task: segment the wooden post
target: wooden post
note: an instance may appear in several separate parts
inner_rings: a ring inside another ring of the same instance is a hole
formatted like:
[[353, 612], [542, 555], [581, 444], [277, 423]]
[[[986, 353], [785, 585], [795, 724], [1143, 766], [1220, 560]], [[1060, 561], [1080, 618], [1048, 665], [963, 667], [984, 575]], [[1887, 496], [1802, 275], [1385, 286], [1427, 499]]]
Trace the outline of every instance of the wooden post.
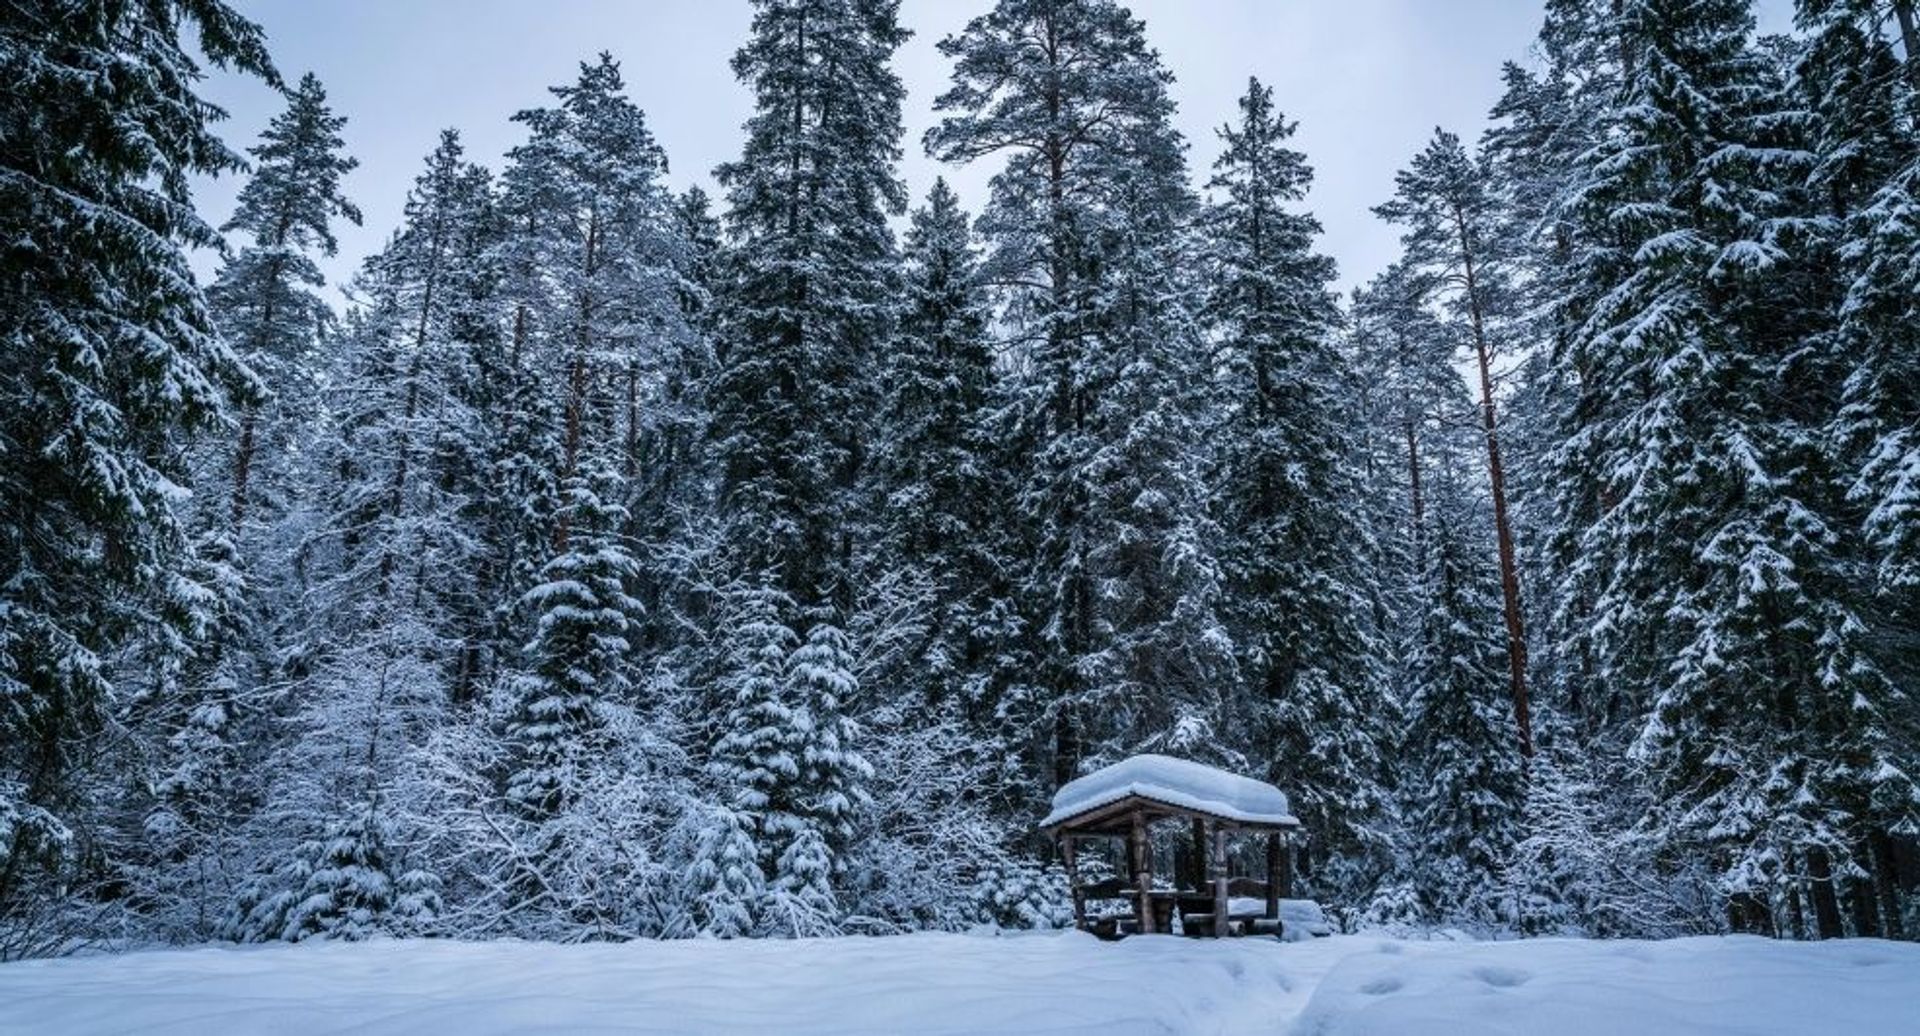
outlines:
[[1266, 851], [1267, 861], [1265, 917], [1269, 919], [1277, 919], [1279, 915], [1279, 902], [1281, 895], [1283, 849], [1282, 844], [1282, 835], [1277, 831], [1268, 834]]
[[1136, 809], [1131, 816], [1131, 835], [1130, 840], [1137, 887], [1139, 930], [1142, 934], [1152, 933], [1155, 929], [1151, 897], [1151, 863], [1147, 824], [1143, 813]]
[[1188, 860], [1188, 866], [1192, 883], [1191, 888], [1198, 892], [1206, 889], [1208, 849], [1206, 827], [1202, 819], [1195, 817], [1191, 823], [1192, 850]]
[[1064, 865], [1069, 883], [1077, 930], [1087, 930], [1087, 923], [1085, 905], [1085, 896], [1078, 877], [1076, 858], [1076, 846], [1072, 836], [1062, 836], [1059, 841]]
[[1226, 839], [1227, 833], [1224, 827], [1216, 823], [1213, 832], [1212, 855], [1210, 870], [1214, 885], [1214, 935], [1218, 938], [1227, 937], [1229, 928], [1229, 895], [1227, 871]]
[[1281, 834], [1280, 867], [1277, 880], [1279, 899], [1293, 899], [1292, 883], [1294, 864], [1292, 840], [1290, 834]]

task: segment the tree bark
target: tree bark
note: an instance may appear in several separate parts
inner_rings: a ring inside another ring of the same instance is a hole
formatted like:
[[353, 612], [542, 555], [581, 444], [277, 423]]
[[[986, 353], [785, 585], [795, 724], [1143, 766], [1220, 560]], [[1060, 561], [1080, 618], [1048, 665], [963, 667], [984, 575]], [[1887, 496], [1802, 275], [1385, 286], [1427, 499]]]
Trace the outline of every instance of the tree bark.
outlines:
[[1888, 938], [1899, 940], [1906, 937], [1901, 907], [1892, 840], [1885, 830], [1874, 830], [1869, 837], [1873, 875]]
[[1151, 861], [1148, 826], [1143, 814], [1136, 809], [1131, 815], [1130, 846], [1137, 892], [1138, 912], [1138, 931], [1143, 934], [1152, 933], [1154, 920], [1151, 893], [1152, 884]]
[[1532, 758], [1533, 748], [1528, 691], [1526, 681], [1526, 644], [1516, 555], [1508, 510], [1490, 369], [1490, 353], [1478, 289], [1475, 257], [1463, 214], [1456, 212], [1455, 219], [1458, 230], [1480, 384], [1482, 424], [1488, 451], [1490, 490], [1494, 512], [1508, 650], [1510, 688], [1523, 766]]
[[1267, 888], [1264, 914], [1269, 919], [1277, 919], [1279, 915], [1279, 902], [1283, 895], [1282, 888], [1282, 873], [1284, 854], [1282, 840], [1284, 836], [1278, 832], [1268, 834], [1266, 843]]
[[1914, 0], [1890, 0], [1898, 24], [1903, 50], [1903, 66], [1914, 89], [1920, 91], [1920, 24], [1916, 20]]
[[1816, 925], [1816, 937], [1823, 940], [1843, 937], [1844, 931], [1829, 855], [1823, 848], [1815, 847], [1807, 851], [1806, 858], [1810, 887], [1809, 893], [1814, 909]]
[[[237, 537], [247, 509], [247, 495], [250, 472], [256, 448], [257, 404], [249, 402], [243, 405], [240, 440], [237, 446], [231, 516], [234, 533]], [[269, 264], [263, 290], [265, 297], [261, 304], [260, 328], [264, 331], [271, 327], [275, 314], [274, 288], [283, 272], [284, 264], [279, 253]], [[275, 247], [283, 247], [287, 230], [286, 222], [283, 218], [276, 232]], [[265, 353], [268, 343], [263, 341], [258, 343], [261, 352]]]
[[1060, 850], [1069, 883], [1077, 929], [1084, 931], [1087, 927], [1085, 896], [1078, 877], [1076, 846], [1071, 835], [1060, 838]]
[[1213, 826], [1212, 837], [1211, 873], [1214, 889], [1214, 906], [1213, 933], [1216, 938], [1225, 938], [1229, 935], [1230, 915], [1229, 881], [1227, 873], [1226, 831], [1216, 822]]

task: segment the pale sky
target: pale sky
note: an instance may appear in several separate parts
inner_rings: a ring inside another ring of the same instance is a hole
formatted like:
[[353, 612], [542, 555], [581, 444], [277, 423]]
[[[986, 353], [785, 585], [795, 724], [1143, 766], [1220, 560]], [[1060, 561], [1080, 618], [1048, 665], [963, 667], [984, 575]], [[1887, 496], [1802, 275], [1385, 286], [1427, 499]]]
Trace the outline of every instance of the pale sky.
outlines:
[[[743, 0], [239, 0], [234, 5], [264, 26], [276, 64], [289, 81], [310, 70], [324, 81], [336, 111], [348, 117], [345, 139], [361, 166], [346, 179], [346, 191], [366, 214], [365, 227], [338, 227], [341, 255], [322, 266], [336, 287], [397, 227], [407, 189], [444, 126], [460, 129], [470, 157], [494, 168], [523, 135], [512, 113], [548, 103], [547, 86], [573, 82], [580, 62], [605, 49], [620, 61], [630, 91], [668, 155], [675, 188], [698, 182], [712, 190], [711, 169], [737, 154], [751, 98], [730, 72], [729, 59], [746, 35], [751, 11]], [[1392, 193], [1394, 174], [1441, 125], [1473, 140], [1498, 96], [1501, 61], [1525, 57], [1541, 18], [1539, 0], [1133, 0], [1130, 6], [1177, 79], [1173, 91], [1197, 182], [1219, 151], [1215, 129], [1233, 116], [1250, 74], [1273, 88], [1278, 106], [1300, 125], [1294, 141], [1317, 171], [1309, 206], [1327, 227], [1321, 249], [1337, 259], [1343, 289], [1363, 282], [1395, 258], [1397, 235], [1368, 212]], [[945, 174], [975, 213], [997, 163], [989, 159], [958, 170], [927, 158], [919, 144], [950, 71], [935, 43], [990, 6], [990, 0], [903, 0], [900, 20], [914, 33], [896, 62], [908, 91], [902, 172], [917, 203], [936, 176]], [[236, 147], [248, 146], [283, 102], [257, 81], [216, 74], [206, 83], [206, 95], [232, 114], [222, 133]], [[229, 177], [201, 185], [198, 197], [209, 219], [225, 220], [241, 179]], [[1783, 29], [1789, 0], [1762, 0], [1763, 28]]]

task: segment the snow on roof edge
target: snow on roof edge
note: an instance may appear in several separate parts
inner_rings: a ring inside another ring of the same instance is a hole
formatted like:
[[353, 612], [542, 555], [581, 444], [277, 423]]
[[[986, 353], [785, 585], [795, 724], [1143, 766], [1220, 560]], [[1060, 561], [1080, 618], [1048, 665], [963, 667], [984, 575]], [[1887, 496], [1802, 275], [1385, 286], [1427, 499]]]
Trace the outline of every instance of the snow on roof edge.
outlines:
[[1039, 826], [1050, 827], [1136, 794], [1169, 805], [1246, 823], [1298, 826], [1285, 793], [1272, 785], [1193, 761], [1148, 754], [1131, 757], [1066, 783], [1053, 796], [1051, 811]]

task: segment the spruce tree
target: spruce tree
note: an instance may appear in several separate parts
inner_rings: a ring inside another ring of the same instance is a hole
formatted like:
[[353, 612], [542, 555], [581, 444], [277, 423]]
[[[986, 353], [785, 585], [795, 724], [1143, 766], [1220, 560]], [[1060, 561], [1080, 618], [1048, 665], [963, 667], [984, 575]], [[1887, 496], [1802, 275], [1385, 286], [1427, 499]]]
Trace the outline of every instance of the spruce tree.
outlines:
[[683, 247], [679, 224], [661, 180], [667, 159], [646, 125], [644, 114], [626, 97], [618, 63], [603, 52], [594, 63], [583, 63], [576, 84], [552, 89], [557, 106], [523, 111], [515, 119], [528, 125], [529, 141], [511, 152], [505, 213], [517, 259], [539, 270], [539, 293], [528, 315], [545, 350], [562, 406], [560, 475], [569, 476], [595, 439], [620, 441], [618, 475], [632, 480], [639, 461], [642, 403], [663, 360], [660, 345], [683, 335], [678, 290]]
[[852, 832], [852, 815], [867, 800], [863, 785], [873, 770], [855, 746], [857, 731], [848, 717], [857, 687], [847, 635], [830, 623], [818, 620], [802, 642], [787, 623], [793, 605], [768, 577], [730, 589], [726, 611], [730, 659], [723, 678], [729, 708], [712, 753], [713, 774], [732, 797], [732, 805], [750, 820], [768, 895], [756, 912], [770, 930], [794, 936], [829, 933], [840, 918], [835, 887]]
[[1350, 852], [1365, 845], [1377, 820], [1380, 754], [1376, 739], [1385, 731], [1381, 648], [1374, 627], [1374, 591], [1366, 584], [1374, 559], [1356, 476], [1357, 445], [1350, 433], [1349, 378], [1334, 345], [1339, 316], [1328, 288], [1334, 264], [1312, 250], [1319, 222], [1295, 210], [1312, 181], [1304, 156], [1285, 145], [1295, 128], [1275, 109], [1271, 90], [1251, 79], [1236, 121], [1220, 130], [1224, 148], [1209, 187], [1220, 193], [1204, 214], [1209, 275], [1207, 314], [1220, 343], [1215, 352], [1222, 377], [1217, 511], [1227, 538], [1228, 593], [1258, 750], [1271, 778], [1289, 787], [1322, 846]]
[[1526, 784], [1519, 757], [1510, 750], [1510, 717], [1503, 703], [1506, 687], [1505, 645], [1498, 621], [1497, 573], [1474, 526], [1486, 524], [1464, 487], [1456, 451], [1444, 451], [1428, 481], [1432, 513], [1424, 537], [1420, 591], [1424, 605], [1408, 651], [1407, 727], [1399, 758], [1409, 771], [1402, 779], [1405, 866], [1430, 920], [1495, 924], [1511, 919], [1503, 888], [1505, 870], [1512, 861]]
[[[1799, 5], [1799, 23], [1809, 36], [1792, 81], [1807, 109], [1814, 158], [1806, 179], [1811, 198], [1832, 216], [1817, 269], [1839, 266], [1844, 291], [1829, 293], [1834, 314], [1816, 361], [1798, 375], [1841, 387], [1828, 419], [1827, 473], [1846, 493], [1833, 509], [1852, 569], [1853, 604], [1874, 632], [1867, 646], [1886, 678], [1867, 722], [1891, 724], [1892, 743], [1920, 740], [1920, 717], [1902, 703], [1920, 683], [1920, 667], [1902, 647], [1920, 637], [1920, 433], [1920, 342], [1911, 332], [1920, 316], [1920, 183], [1920, 59], [1912, 52], [1914, 26], [1911, 4], [1896, 5], [1907, 33], [1904, 56], [1896, 59], [1882, 29], [1884, 14], [1878, 5], [1850, 0], [1808, 0]], [[1856, 842], [1852, 856], [1864, 879], [1850, 883], [1855, 934], [1905, 936], [1911, 921], [1896, 879], [1895, 832], [1920, 831], [1920, 822], [1900, 780], [1888, 781], [1884, 771], [1863, 796], [1851, 796]]]
[[369, 258], [352, 288], [363, 301], [329, 342], [324, 396], [304, 434], [313, 474], [296, 511], [284, 519], [296, 542], [286, 565], [290, 607], [278, 620], [286, 702], [261, 768], [262, 802], [249, 824], [254, 876], [240, 892], [251, 902], [264, 902], [298, 879], [292, 863], [357, 810], [375, 813], [369, 824], [394, 824], [392, 788], [410, 779], [414, 752], [445, 719], [463, 662], [461, 619], [474, 595], [479, 559], [464, 522], [471, 480], [457, 477], [476, 437], [474, 415], [462, 395], [473, 356], [459, 285], [465, 267], [481, 254], [488, 181], [463, 160], [457, 136], [446, 133], [408, 196], [404, 224], [381, 253]]
[[1223, 690], [1234, 683], [1233, 651], [1219, 615], [1221, 576], [1202, 472], [1208, 464], [1201, 415], [1208, 390], [1187, 227], [1197, 205], [1185, 181], [1184, 146], [1170, 125], [1169, 75], [1144, 41], [1143, 26], [1112, 0], [1004, 0], [940, 46], [955, 61], [954, 84], [936, 103], [949, 116], [926, 135], [929, 151], [950, 162], [1006, 155], [980, 228], [990, 246], [986, 276], [1009, 287], [1003, 300], [1018, 358], [998, 426], [1017, 468], [1018, 551], [1032, 559], [1014, 593], [1029, 635], [1021, 652], [1026, 681], [1010, 689], [1004, 710], [1028, 740], [1034, 769], [1064, 784], [1088, 761], [1153, 745], [1205, 751], [1234, 750], [1222, 738]]
[[0, 842], [0, 918], [43, 905], [23, 902], [71, 849], [85, 818], [70, 780], [76, 757], [96, 730], [114, 685], [110, 662], [122, 645], [148, 636], [177, 663], [201, 595], [189, 581], [182, 449], [188, 434], [217, 427], [231, 396], [257, 391], [257, 380], [217, 333], [183, 249], [215, 246], [218, 238], [190, 206], [188, 178], [237, 171], [243, 164], [211, 131], [220, 113], [198, 95], [199, 61], [182, 36], [197, 33], [199, 54], [215, 65], [278, 83], [258, 28], [220, 1], [127, 3], [29, 1], [0, 12], [0, 228], [7, 284], [0, 292], [0, 410], [0, 643], [0, 697], [9, 703], [0, 722], [0, 815], [19, 819]]
[[720, 365], [711, 387], [712, 435], [727, 553], [736, 573], [777, 571], [782, 589], [802, 608], [828, 601], [843, 609], [851, 603], [857, 481], [872, 449], [868, 427], [876, 402], [876, 368], [897, 295], [897, 259], [888, 217], [904, 209], [904, 189], [897, 177], [903, 87], [888, 63], [908, 34], [897, 23], [897, 0], [755, 0], [751, 37], [735, 56], [732, 68], [755, 98], [741, 157], [717, 170], [727, 193], [732, 252], [727, 264], [726, 304], [715, 335]]
[[1833, 481], [1817, 430], [1830, 384], [1784, 399], [1774, 387], [1818, 370], [1820, 353], [1805, 348], [1822, 323], [1820, 250], [1805, 234], [1807, 200], [1779, 171], [1806, 162], [1805, 143], [1778, 114], [1782, 88], [1768, 62], [1748, 44], [1751, 18], [1743, 4], [1642, 0], [1626, 5], [1619, 30], [1634, 59], [1606, 149], [1596, 160], [1575, 260], [1607, 290], [1580, 332], [1571, 356], [1587, 393], [1580, 437], [1569, 444], [1569, 464], [1596, 474], [1608, 509], [1577, 535], [1584, 561], [1575, 576], [1592, 580], [1607, 678], [1627, 688], [1644, 718], [1634, 747], [1656, 795], [1646, 823], [1680, 853], [1698, 853], [1718, 874], [1722, 895], [1796, 907], [1804, 887], [1821, 935], [1842, 930], [1832, 877], [1856, 853], [1864, 802], [1916, 802], [1911, 781], [1896, 764], [1899, 696], [1873, 657], [1854, 597], [1847, 529], [1834, 521]]
[[268, 739], [263, 687], [272, 670], [272, 627], [281, 619], [276, 580], [287, 536], [278, 527], [296, 501], [300, 436], [311, 428], [310, 412], [322, 372], [319, 349], [334, 320], [330, 306], [315, 292], [324, 282], [314, 259], [335, 253], [334, 219], [359, 223], [359, 211], [341, 195], [339, 180], [357, 164], [341, 154], [343, 118], [332, 114], [319, 81], [310, 74], [288, 93], [288, 109], [274, 118], [251, 154], [259, 163], [222, 232], [247, 234], [248, 243], [226, 263], [207, 295], [219, 331], [259, 378], [267, 397], [240, 399], [237, 440], [213, 436], [195, 445], [202, 462], [196, 582], [207, 589], [208, 619], [194, 632], [192, 658], [158, 690], [145, 716], [158, 766], [152, 786], [156, 798], [144, 824], [154, 858], [141, 869], [153, 916], [176, 937], [205, 937], [234, 890], [224, 885], [234, 860], [233, 830], [255, 804], [241, 770], [260, 761], [252, 746]]
[[906, 307], [887, 359], [873, 492], [881, 526], [876, 552], [880, 566], [894, 566], [932, 585], [923, 641], [911, 665], [911, 675], [933, 704], [961, 694], [988, 711], [996, 641], [993, 612], [1003, 603], [1008, 575], [998, 549], [1009, 486], [988, 419], [996, 388], [986, 306], [966, 215], [945, 180], [937, 178], [924, 207], [914, 211], [904, 246]]
[[341, 194], [340, 179], [359, 163], [342, 153], [345, 118], [332, 112], [320, 81], [309, 72], [288, 94], [288, 108], [271, 121], [260, 143], [249, 149], [258, 166], [241, 193], [233, 216], [220, 228], [224, 234], [245, 233], [251, 240], [224, 267], [208, 294], [220, 332], [264, 383], [272, 410], [262, 413], [262, 403], [250, 400], [241, 407], [237, 442], [231, 449], [230, 516], [236, 524], [247, 516], [260, 454], [283, 454], [292, 419], [286, 408], [309, 401], [317, 372], [316, 345], [332, 320], [331, 309], [314, 291], [325, 283], [314, 259], [334, 255], [338, 246], [331, 227], [335, 218], [359, 225], [360, 211]]
[[1518, 557], [1507, 496], [1493, 381], [1493, 362], [1501, 343], [1499, 322], [1510, 305], [1511, 243], [1499, 223], [1498, 198], [1490, 191], [1485, 163], [1469, 157], [1456, 135], [1441, 130], [1410, 166], [1396, 176], [1396, 198], [1374, 209], [1382, 218], [1403, 225], [1404, 262], [1429, 275], [1423, 283], [1458, 321], [1479, 373], [1480, 416], [1488, 459], [1489, 488], [1494, 511], [1494, 532], [1500, 560], [1504, 618], [1507, 631], [1510, 693], [1520, 756], [1531, 756], [1533, 744], [1527, 683], [1527, 651]]

